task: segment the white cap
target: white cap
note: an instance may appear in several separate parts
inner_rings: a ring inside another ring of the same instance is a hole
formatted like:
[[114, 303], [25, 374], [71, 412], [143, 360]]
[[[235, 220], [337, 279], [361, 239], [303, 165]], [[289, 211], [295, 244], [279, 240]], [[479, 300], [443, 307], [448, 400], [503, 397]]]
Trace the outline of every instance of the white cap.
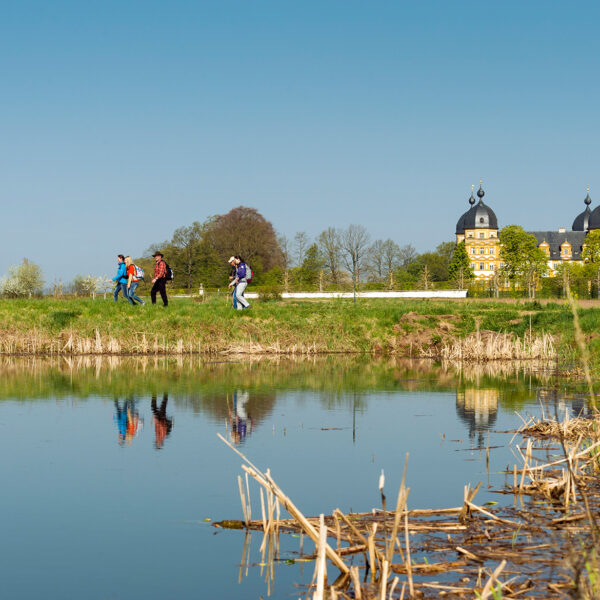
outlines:
[[235, 258], [233, 255], [228, 261], [228, 263], [232, 263], [235, 259]]

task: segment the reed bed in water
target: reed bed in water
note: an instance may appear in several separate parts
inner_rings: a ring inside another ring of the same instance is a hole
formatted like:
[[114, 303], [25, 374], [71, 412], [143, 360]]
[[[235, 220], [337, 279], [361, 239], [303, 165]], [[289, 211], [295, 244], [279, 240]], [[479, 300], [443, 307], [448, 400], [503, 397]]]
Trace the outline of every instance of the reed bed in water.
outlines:
[[[563, 451], [560, 459], [552, 455], [546, 439], [528, 437], [524, 448], [516, 447], [522, 463], [506, 471], [505, 486], [497, 492], [513, 496], [513, 506], [480, 506], [474, 502], [480, 486], [465, 488], [462, 506], [430, 510], [408, 509], [409, 490], [403, 477], [394, 509], [386, 508], [383, 476], [380, 485], [382, 508], [363, 513], [344, 514], [338, 508], [329, 516], [305, 517], [279, 487], [269, 472], [263, 473], [235, 448], [221, 437], [244, 460], [245, 486], [240, 479], [245, 520], [216, 523], [220, 527], [246, 529], [246, 540], [252, 530], [263, 531], [262, 564], [267, 566], [267, 581], [271, 584], [277, 561], [316, 560], [315, 574], [306, 594], [316, 600], [328, 598], [378, 600], [401, 598], [600, 598], [599, 562], [600, 536], [595, 517], [600, 511], [600, 482], [597, 476], [599, 442], [580, 429], [579, 420], [569, 420], [569, 424], [555, 423], [548, 426], [560, 441]], [[260, 520], [251, 520], [249, 476], [259, 484], [261, 493], [265, 491], [269, 500]], [[300, 554], [279, 556], [279, 534], [300, 535]], [[305, 536], [314, 541], [315, 551], [307, 555], [302, 548]], [[240, 572], [250, 565], [245, 543]], [[292, 518], [280, 519], [279, 507], [286, 509]], [[328, 575], [326, 558], [334, 568], [333, 578]], [[532, 424], [527, 423], [520, 432], [526, 436]]]

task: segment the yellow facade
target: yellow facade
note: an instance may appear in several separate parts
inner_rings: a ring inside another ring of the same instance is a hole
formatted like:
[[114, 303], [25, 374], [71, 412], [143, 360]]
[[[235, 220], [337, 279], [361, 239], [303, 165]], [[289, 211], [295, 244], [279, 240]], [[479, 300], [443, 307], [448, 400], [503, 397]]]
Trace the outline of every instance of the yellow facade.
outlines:
[[464, 241], [467, 252], [476, 278], [484, 280], [492, 279], [501, 266], [500, 257], [500, 247], [497, 229], [465, 229], [465, 233], [457, 235], [457, 243]]

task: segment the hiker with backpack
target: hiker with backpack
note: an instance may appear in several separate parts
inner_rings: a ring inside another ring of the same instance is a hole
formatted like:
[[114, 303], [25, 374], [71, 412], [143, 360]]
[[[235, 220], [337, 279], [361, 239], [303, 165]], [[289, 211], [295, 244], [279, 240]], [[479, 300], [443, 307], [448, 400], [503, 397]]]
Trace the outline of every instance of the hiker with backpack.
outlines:
[[144, 279], [144, 271], [133, 263], [131, 256], [125, 256], [125, 262], [127, 274], [127, 296], [129, 301], [132, 305], [136, 305], [136, 300], [139, 305], [145, 305], [145, 303], [142, 299], [135, 295], [135, 293], [140, 281]]
[[125, 261], [125, 256], [119, 253], [117, 266], [118, 268], [117, 275], [112, 279], [116, 284], [113, 295], [115, 304], [118, 300], [118, 295], [121, 290], [125, 299], [128, 299], [127, 286], [126, 288], [127, 279]]
[[237, 255], [232, 257], [229, 262], [236, 267], [236, 275], [234, 280], [229, 285], [229, 287], [235, 286], [235, 296], [236, 308], [239, 310], [250, 308], [250, 305], [243, 295], [248, 284], [252, 279], [253, 275], [251, 267], [239, 256]]
[[168, 306], [168, 300], [166, 290], [166, 284], [168, 280], [172, 280], [172, 271], [163, 259], [163, 254], [158, 251], [152, 255], [155, 259], [154, 276], [152, 280], [153, 286], [151, 290], [151, 298], [152, 304], [156, 304], [156, 295], [158, 291], [161, 296], [164, 307]]

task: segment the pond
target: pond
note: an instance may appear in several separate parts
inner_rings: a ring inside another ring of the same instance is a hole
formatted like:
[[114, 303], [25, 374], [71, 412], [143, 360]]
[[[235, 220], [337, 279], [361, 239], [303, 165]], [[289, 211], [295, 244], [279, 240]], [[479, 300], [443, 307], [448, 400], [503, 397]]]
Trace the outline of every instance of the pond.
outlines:
[[[307, 516], [341, 510], [366, 511], [382, 506], [377, 484], [383, 469], [387, 498], [395, 498], [408, 451], [409, 508], [441, 508], [462, 504], [464, 484], [483, 482], [478, 502], [502, 499], [491, 491], [503, 485], [505, 469], [516, 462], [507, 430], [518, 427], [527, 414], [585, 410], [583, 396], [568, 392], [551, 371], [529, 365], [460, 367], [419, 361], [380, 361], [334, 357], [299, 360], [267, 360], [131, 359], [85, 358], [73, 359], [2, 359], [0, 391], [1, 564], [3, 595], [8, 598], [223, 598], [299, 598], [313, 575], [314, 563], [286, 561], [298, 557], [299, 540], [288, 536], [282, 543], [274, 581], [266, 581], [259, 551], [261, 536], [255, 533], [242, 569], [244, 532], [216, 529], [211, 522], [242, 517], [237, 480], [242, 460], [216, 436], [220, 432], [261, 469], [269, 468], [275, 480]], [[253, 518], [261, 518], [258, 490], [254, 489]], [[305, 539], [304, 550], [311, 553], [314, 545]]]

